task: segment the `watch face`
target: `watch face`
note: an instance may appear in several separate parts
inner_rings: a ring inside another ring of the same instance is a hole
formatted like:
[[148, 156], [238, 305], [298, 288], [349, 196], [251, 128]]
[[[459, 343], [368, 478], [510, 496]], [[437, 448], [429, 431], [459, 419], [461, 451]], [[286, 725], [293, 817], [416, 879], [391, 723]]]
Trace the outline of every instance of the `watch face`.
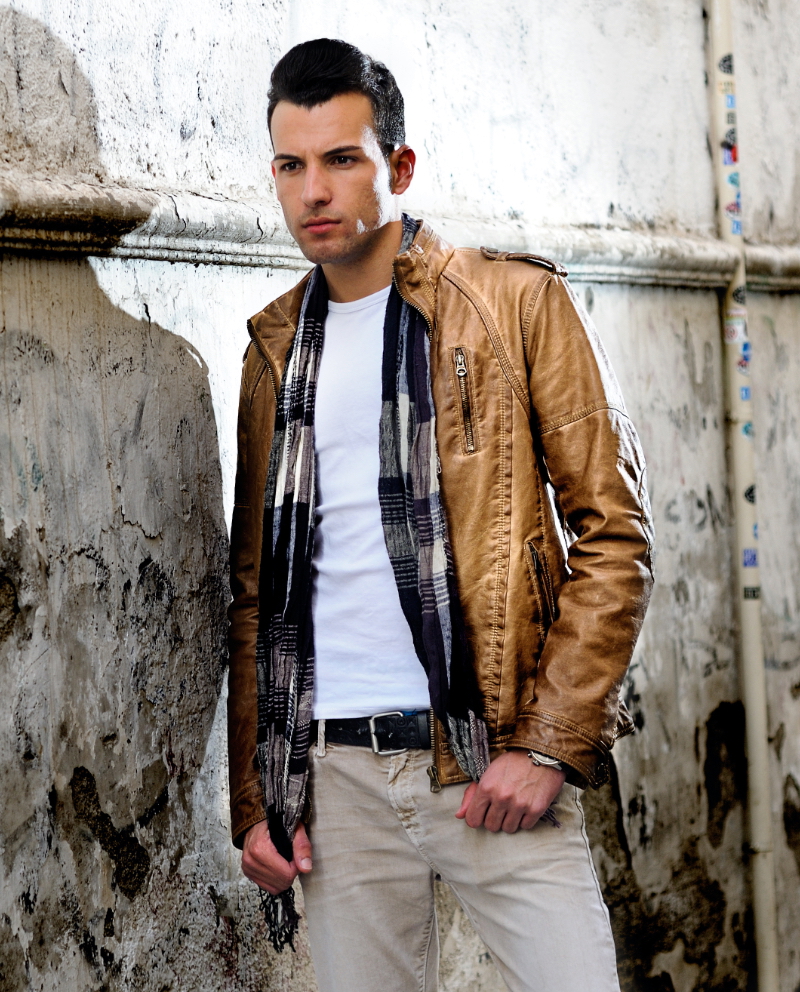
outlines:
[[528, 755], [535, 765], [540, 766], [552, 767], [560, 771], [564, 771], [564, 767], [561, 762], [548, 756], [529, 750]]

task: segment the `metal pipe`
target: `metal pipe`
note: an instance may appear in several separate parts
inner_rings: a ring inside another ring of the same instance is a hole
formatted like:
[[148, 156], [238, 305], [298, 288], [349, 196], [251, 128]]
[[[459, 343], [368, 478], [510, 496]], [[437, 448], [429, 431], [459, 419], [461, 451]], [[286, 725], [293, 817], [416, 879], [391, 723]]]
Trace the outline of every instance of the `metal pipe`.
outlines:
[[737, 141], [737, 113], [733, 55], [731, 0], [709, 0], [712, 141], [721, 238], [739, 250], [739, 262], [722, 304], [722, 323], [726, 392], [727, 438], [732, 480], [736, 538], [736, 578], [741, 684], [746, 717], [746, 747], [748, 767], [748, 822], [751, 863], [758, 991], [763, 992], [779, 991], [776, 912], [766, 690], [761, 615], [753, 435], [752, 398], [750, 380], [751, 344], [747, 333], [746, 277], [741, 215], [742, 184]]

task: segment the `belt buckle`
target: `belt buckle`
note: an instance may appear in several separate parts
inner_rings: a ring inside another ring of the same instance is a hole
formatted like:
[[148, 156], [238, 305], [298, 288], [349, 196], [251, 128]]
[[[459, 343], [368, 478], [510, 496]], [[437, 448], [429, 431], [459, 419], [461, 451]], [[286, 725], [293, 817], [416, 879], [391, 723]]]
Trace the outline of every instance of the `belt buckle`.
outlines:
[[375, 722], [379, 718], [391, 716], [404, 716], [403, 711], [388, 711], [372, 715], [368, 719], [368, 723], [370, 734], [372, 751], [377, 755], [384, 756], [388, 756], [403, 753], [408, 748], [381, 750], [378, 743]]

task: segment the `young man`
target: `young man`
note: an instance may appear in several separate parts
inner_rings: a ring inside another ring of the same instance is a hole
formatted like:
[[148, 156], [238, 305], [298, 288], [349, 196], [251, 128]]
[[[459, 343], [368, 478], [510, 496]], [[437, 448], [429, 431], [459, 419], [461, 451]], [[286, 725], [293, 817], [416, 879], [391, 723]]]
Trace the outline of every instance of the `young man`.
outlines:
[[321, 992], [429, 992], [438, 986], [433, 878], [446, 880], [483, 938], [510, 990], [605, 992], [618, 988], [612, 940], [583, 829], [577, 789], [604, 782], [613, 741], [633, 728], [618, 695], [644, 614], [651, 585], [651, 529], [642, 452], [602, 346], [556, 262], [489, 249], [455, 249], [396, 206], [413, 177], [415, 154], [404, 141], [403, 100], [388, 69], [343, 42], [323, 39], [294, 47], [273, 70], [269, 110], [277, 194], [289, 229], [315, 270], [252, 320], [242, 379], [237, 483], [233, 527], [229, 732], [233, 836], [246, 874], [262, 888], [276, 947], [292, 936], [291, 883], [300, 873], [315, 967]]

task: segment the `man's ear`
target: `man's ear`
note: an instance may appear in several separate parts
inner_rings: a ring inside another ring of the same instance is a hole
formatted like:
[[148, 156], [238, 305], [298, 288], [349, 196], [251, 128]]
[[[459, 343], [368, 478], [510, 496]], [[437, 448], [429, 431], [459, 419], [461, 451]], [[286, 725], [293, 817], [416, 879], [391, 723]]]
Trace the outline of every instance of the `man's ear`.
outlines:
[[391, 174], [391, 190], [393, 194], [400, 195], [407, 190], [413, 177], [416, 160], [415, 151], [409, 146], [404, 144], [390, 154], [389, 163]]

